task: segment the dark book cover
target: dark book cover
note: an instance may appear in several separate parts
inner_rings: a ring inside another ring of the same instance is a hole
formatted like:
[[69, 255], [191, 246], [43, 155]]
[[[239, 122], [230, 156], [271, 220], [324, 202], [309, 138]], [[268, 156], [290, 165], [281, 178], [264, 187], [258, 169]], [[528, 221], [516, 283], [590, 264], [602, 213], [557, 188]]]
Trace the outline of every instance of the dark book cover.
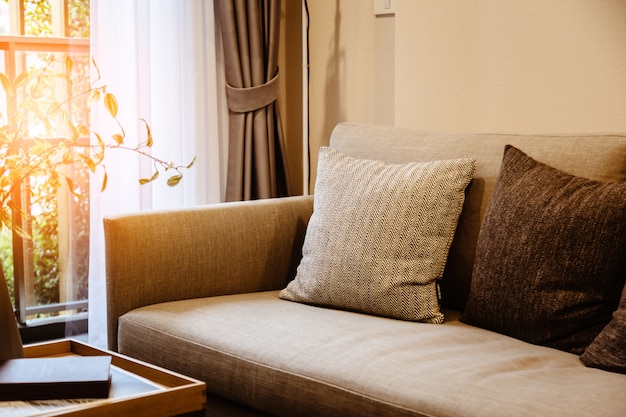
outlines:
[[60, 357], [12, 359], [0, 362], [0, 400], [6, 401], [12, 400], [74, 399], [79, 398], [108, 398], [111, 376], [111, 356], [63, 356]]

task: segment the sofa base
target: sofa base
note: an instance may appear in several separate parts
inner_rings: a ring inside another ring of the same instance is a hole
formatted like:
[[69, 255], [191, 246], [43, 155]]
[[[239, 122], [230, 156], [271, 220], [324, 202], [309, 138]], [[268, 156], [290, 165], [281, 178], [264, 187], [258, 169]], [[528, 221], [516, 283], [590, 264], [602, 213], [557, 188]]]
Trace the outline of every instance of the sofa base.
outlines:
[[[215, 397], [215, 414], [207, 406], [207, 415], [264, 415], [256, 412], [280, 416], [543, 416], [622, 416], [626, 406], [626, 393], [623, 389], [623, 376], [582, 366], [577, 355], [531, 344], [461, 323], [455, 311], [445, 311], [446, 321], [441, 325], [408, 322], [299, 304], [279, 299], [277, 291], [202, 298], [151, 305], [131, 311], [120, 318], [118, 338], [120, 352], [206, 381], [208, 394]], [[230, 401], [250, 409], [249, 414], [230, 413]], [[592, 397], [587, 394], [590, 386], [594, 387]]]

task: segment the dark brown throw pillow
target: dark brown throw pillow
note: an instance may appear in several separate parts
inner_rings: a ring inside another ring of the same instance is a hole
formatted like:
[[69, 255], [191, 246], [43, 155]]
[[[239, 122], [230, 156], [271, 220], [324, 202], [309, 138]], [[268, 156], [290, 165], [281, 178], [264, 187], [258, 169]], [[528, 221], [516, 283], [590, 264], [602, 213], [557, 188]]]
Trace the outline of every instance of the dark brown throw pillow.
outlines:
[[626, 285], [623, 290], [621, 300], [618, 309], [613, 314], [613, 318], [610, 323], [606, 326], [585, 351], [581, 357], [581, 361], [587, 366], [626, 374]]
[[506, 145], [500, 175], [487, 208], [478, 239], [476, 257], [468, 302], [462, 316], [464, 322], [495, 331], [532, 343], [581, 354], [607, 324], [618, 304], [626, 276], [626, 182], [600, 182], [570, 175], [534, 160], [515, 147]]

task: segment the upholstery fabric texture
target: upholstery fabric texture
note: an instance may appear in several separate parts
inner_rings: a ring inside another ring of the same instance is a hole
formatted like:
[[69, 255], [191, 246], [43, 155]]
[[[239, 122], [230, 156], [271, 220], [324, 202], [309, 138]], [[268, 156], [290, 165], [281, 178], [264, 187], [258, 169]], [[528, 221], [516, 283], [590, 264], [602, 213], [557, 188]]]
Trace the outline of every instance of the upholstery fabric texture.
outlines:
[[[533, 344], [460, 322], [448, 307], [461, 311], [467, 299], [480, 226], [499, 174], [505, 145], [510, 143], [541, 162], [568, 173], [598, 181], [626, 181], [626, 135], [536, 135], [432, 133], [385, 126], [341, 124], [334, 128], [329, 146], [353, 158], [382, 160], [396, 164], [464, 158], [477, 160], [473, 179], [467, 188], [463, 208], [441, 282], [445, 320], [439, 325], [394, 319], [280, 300], [278, 294], [295, 276], [314, 202], [313, 196], [268, 199], [109, 217], [105, 221], [109, 348], [207, 382], [207, 415], [226, 416], [459, 417], [590, 417], [623, 417], [626, 409], [626, 374], [586, 367], [578, 355]], [[616, 289], [615, 309], [622, 289]]]
[[585, 367], [576, 355], [535, 345], [459, 322], [458, 313], [443, 309], [446, 319], [442, 325], [405, 321], [295, 303], [279, 299], [277, 291], [193, 299], [142, 307], [126, 314], [120, 318], [120, 352], [203, 380], [212, 394], [275, 416], [298, 417], [328, 416], [389, 417], [405, 416], [478, 417], [514, 416], [521, 417], [622, 417], [626, 404], [623, 375]]
[[281, 289], [295, 276], [309, 219], [313, 210], [313, 196], [299, 196], [276, 199], [268, 199], [201, 206], [182, 210], [166, 210], [108, 217], [104, 222], [106, 238], [107, 276], [116, 278], [107, 281], [109, 349], [117, 350], [118, 317], [126, 312], [143, 305], [196, 297]]
[[461, 318], [464, 322], [512, 336], [528, 342], [580, 354], [610, 321], [612, 313], [617, 307], [626, 276], [626, 216], [626, 182], [599, 182], [568, 174], [535, 160], [513, 146], [506, 146], [499, 178], [490, 201], [478, 239], [476, 258], [468, 302]]
[[618, 309], [613, 313], [613, 317], [610, 323], [606, 326], [585, 351], [581, 357], [582, 362], [588, 366], [626, 374], [626, 285], [623, 290], [621, 300]]
[[423, 163], [390, 164], [380, 161], [353, 158], [330, 148], [320, 150], [313, 214], [306, 232], [302, 258], [296, 276], [280, 294], [283, 299], [407, 320], [440, 323], [444, 320], [440, 310], [438, 282], [441, 278], [464, 200], [465, 190], [473, 175], [475, 162], [471, 159], [446, 160]]
[[394, 127], [344, 123], [336, 126], [331, 135], [330, 147], [355, 158], [384, 160], [390, 163], [422, 162], [447, 159], [471, 158], [476, 160], [476, 169], [471, 183], [466, 191], [466, 199], [449, 254], [441, 284], [443, 307], [462, 311], [468, 296], [478, 237], [483, 218], [500, 170], [503, 148], [509, 143], [544, 163], [568, 173], [599, 181], [626, 181], [626, 148], [624, 135], [526, 135], [502, 134], [463, 134], [439, 132], [426, 132]]

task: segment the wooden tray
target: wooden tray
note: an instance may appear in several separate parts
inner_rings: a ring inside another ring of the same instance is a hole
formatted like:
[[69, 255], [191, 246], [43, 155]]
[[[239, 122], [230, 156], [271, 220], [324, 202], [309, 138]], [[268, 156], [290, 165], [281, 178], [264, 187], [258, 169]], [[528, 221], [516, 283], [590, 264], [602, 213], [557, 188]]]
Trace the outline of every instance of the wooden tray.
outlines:
[[[5, 402], [0, 402], [0, 414], [46, 417], [59, 416], [87, 417], [124, 416], [149, 417], [165, 417], [191, 413], [204, 416], [205, 398], [205, 383], [107, 350], [99, 349], [75, 340], [64, 340], [60, 341], [33, 345], [24, 347], [24, 356], [28, 358], [73, 355], [89, 356], [98, 355], [110, 355], [112, 359], [112, 380], [109, 398], [89, 400], [78, 403], [72, 403], [74, 400], [58, 404], [54, 402], [17, 402], [10, 406]], [[20, 415], [19, 407], [32, 410]]]

